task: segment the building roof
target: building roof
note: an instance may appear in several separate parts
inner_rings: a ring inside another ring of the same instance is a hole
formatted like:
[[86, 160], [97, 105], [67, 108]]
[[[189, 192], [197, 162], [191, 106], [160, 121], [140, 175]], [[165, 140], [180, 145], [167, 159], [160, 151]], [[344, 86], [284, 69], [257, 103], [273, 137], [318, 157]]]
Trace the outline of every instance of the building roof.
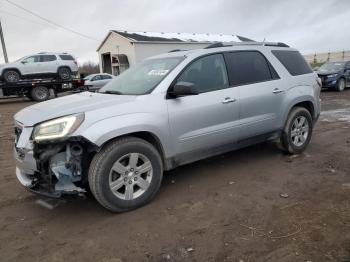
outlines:
[[111, 30], [105, 38], [101, 43], [97, 50], [98, 51], [100, 49], [111, 33], [115, 33], [120, 35], [126, 38], [131, 42], [138, 43], [136, 42], [143, 43], [192, 43], [196, 44], [202, 43], [225, 42], [250, 42], [255, 41], [248, 38], [241, 36], [237, 35], [217, 34], [188, 33], [175, 33], [153, 32], [129, 31], [115, 30]]
[[112, 31], [127, 38], [133, 42], [187, 42], [191, 43], [192, 42], [197, 43], [202, 42], [200, 43], [223, 42], [238, 42], [253, 41], [253, 40], [237, 35], [213, 34], [191, 33], [175, 33], [153, 32], [148, 32], [126, 31], [114, 30]]

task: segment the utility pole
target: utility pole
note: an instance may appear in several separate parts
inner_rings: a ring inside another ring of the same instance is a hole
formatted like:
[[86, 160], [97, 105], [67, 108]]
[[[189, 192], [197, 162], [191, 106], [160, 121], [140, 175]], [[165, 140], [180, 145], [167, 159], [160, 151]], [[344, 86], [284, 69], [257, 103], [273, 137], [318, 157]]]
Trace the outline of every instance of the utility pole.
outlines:
[[1, 22], [1, 18], [0, 20], [0, 37], [2, 46], [3, 54], [5, 62], [6, 63], [8, 63], [8, 59], [6, 47], [4, 38]]

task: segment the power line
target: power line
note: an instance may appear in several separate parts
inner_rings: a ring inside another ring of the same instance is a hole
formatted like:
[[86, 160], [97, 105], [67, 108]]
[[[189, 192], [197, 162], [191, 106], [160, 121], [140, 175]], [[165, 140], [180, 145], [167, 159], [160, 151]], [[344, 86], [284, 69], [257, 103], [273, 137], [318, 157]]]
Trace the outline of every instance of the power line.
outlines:
[[46, 24], [31, 20], [27, 18], [19, 16], [15, 14], [2, 10], [0, 10], [0, 13], [4, 13], [3, 14], [18, 18], [19, 19], [25, 20], [25, 21], [29, 22], [43, 26], [45, 26], [45, 27], [49, 25], [50, 26], [52, 26], [52, 29], [53, 28], [57, 28], [55, 27], [54, 27], [52, 25]]
[[100, 41], [99, 40], [89, 36], [76, 31], [65, 26], [63, 26], [40, 15], [32, 11], [13, 2], [9, 0], [3, 0], [14, 6], [29, 13], [34, 16], [39, 18], [47, 22], [48, 23], [63, 29], [70, 32], [78, 35], [85, 38], [96, 41]]

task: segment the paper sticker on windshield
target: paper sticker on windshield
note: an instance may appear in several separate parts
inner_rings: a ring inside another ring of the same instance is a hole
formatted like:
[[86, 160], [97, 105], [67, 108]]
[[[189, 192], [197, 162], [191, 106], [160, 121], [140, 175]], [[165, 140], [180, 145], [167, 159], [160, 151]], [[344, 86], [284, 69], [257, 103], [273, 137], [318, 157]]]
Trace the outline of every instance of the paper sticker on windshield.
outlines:
[[169, 70], [152, 70], [148, 72], [148, 75], [157, 76], [163, 76], [167, 74]]

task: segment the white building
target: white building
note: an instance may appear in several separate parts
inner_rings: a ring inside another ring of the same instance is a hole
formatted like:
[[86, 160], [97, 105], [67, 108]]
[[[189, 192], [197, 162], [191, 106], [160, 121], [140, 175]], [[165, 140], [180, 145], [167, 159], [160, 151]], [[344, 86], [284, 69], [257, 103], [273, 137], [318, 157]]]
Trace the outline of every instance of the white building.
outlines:
[[112, 30], [107, 35], [100, 45], [97, 50], [99, 58], [100, 71], [117, 75], [132, 65], [148, 57], [178, 49], [183, 50], [196, 49], [205, 47], [214, 42], [231, 42], [254, 41], [241, 36], [235, 35], [209, 34], [168, 33], [142, 32], [118, 31]]

